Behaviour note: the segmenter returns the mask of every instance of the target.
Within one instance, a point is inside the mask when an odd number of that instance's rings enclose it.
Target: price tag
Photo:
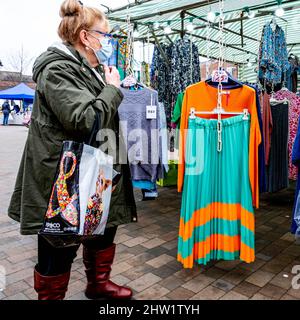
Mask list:
[[[157,117],[157,106],[153,105],[149,106],[146,106],[146,119],[156,119]]]
[[[228,75],[225,70],[215,70],[214,72],[213,70],[212,77],[212,82],[219,82],[220,79],[222,83],[228,83],[228,77],[229,79]]]

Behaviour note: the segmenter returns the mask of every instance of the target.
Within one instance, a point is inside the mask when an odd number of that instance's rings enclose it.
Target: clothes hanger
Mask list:
[[[237,87],[243,87],[243,83],[234,78],[231,74],[224,69],[221,70],[225,71],[228,76],[228,82],[225,83],[224,81],[223,85],[226,89],[226,85],[235,85]],[[214,85],[218,84],[218,82],[214,82],[212,78],[212,76],[210,76],[205,82],[210,85]]]

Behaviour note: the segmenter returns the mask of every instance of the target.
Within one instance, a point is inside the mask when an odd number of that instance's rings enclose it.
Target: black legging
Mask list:
[[[104,235],[89,237],[77,237],[77,238],[70,236],[65,237],[61,236],[50,236],[38,235],[38,260],[37,271],[44,276],[53,276],[65,273],[69,271],[73,262],[77,255],[77,250],[79,249],[81,242],[85,246],[91,249],[102,250],[111,246],[113,242],[117,231],[117,227],[106,228]]]

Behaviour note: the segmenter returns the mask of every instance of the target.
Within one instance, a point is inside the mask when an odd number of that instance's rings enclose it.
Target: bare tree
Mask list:
[[[9,65],[12,70],[18,73],[18,81],[23,81],[24,74],[25,74],[33,59],[33,57],[30,57],[25,51],[23,46],[22,44],[20,48],[18,51],[11,53],[8,62]]]

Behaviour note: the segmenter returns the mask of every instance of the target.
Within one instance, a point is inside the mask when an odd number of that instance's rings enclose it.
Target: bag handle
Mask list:
[[[92,145],[93,141],[96,139],[98,131],[100,130],[100,112],[96,110],[95,111],[95,120],[89,137],[87,141],[88,146],[89,145]]]

